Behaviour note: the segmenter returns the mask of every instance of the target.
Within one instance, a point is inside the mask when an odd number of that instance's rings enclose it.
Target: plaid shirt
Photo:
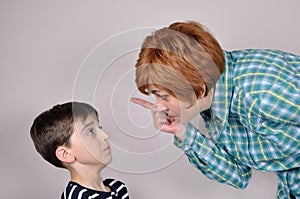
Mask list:
[[[209,133],[210,137],[206,137],[200,133],[192,124],[188,124],[186,135],[185,139],[181,142],[175,136],[174,144],[183,150],[193,165],[209,178],[239,188],[245,188],[251,176],[251,168],[266,171],[284,171],[293,168],[300,168],[300,162],[300,57],[294,55],[289,53],[276,50],[250,50],[233,51],[233,52],[224,51],[226,62],[225,70],[219,79],[215,87],[215,91],[211,109],[200,113],[204,120]],[[298,182],[300,178],[300,173],[298,173]]]

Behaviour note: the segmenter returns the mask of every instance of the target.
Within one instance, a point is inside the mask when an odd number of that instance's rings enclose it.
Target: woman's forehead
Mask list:
[[[167,89],[161,88],[154,85],[149,85],[147,89],[148,89],[148,91],[154,94],[157,93],[162,93],[166,92],[167,94]]]

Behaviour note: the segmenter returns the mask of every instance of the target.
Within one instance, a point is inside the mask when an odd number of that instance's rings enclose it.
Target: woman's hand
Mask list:
[[[153,118],[154,127],[162,131],[174,134],[177,137],[181,140],[185,137],[185,133],[187,124],[181,123],[181,122],[180,118],[169,116],[166,109],[162,106],[158,104],[154,104],[145,100],[138,98],[131,98],[131,101],[146,108],[147,109],[151,110],[151,111]]]

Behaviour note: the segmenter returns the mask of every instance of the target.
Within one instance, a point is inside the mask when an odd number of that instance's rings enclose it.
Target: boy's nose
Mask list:
[[[109,134],[104,131],[102,131],[102,132],[104,139],[108,139],[110,137]]]
[[[108,139],[110,137],[108,133],[106,133],[103,129],[99,129],[99,131],[97,133],[97,137],[98,139],[103,141]]]

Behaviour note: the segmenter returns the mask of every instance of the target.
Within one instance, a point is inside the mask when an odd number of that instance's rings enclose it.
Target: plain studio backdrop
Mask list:
[[[206,25],[218,40],[223,48],[229,50],[249,48],[267,48],[284,50],[300,55],[299,0],[249,0],[245,1],[235,0],[220,1],[210,0],[164,1],[160,0],[142,1],[135,0],[115,1],[101,0],[95,1],[29,0],[25,1],[3,0],[0,3],[0,50],[1,131],[0,148],[1,157],[0,170],[0,182],[1,198],[15,199],[20,198],[44,198],[48,199],[59,198],[69,179],[67,171],[58,169],[44,161],[36,152],[29,135],[29,130],[33,120],[37,115],[55,104],[73,100],[84,101],[92,104],[99,110],[101,123],[106,131],[110,133],[114,161],[103,172],[103,177],[112,177],[126,182],[132,199],[195,198],[204,198],[215,199],[220,198],[271,199],[276,197],[277,178],[275,174],[253,171],[253,176],[245,190],[238,190],[208,179],[188,163],[187,159],[172,143],[173,137],[169,134],[159,132],[153,128],[150,112],[129,102],[130,97],[137,96],[154,101],[151,97],[142,96],[136,89],[134,82],[134,65],[138,54],[138,50],[145,36],[156,29],[167,26],[176,21],[194,20]],[[198,122],[197,117],[194,122]]]

